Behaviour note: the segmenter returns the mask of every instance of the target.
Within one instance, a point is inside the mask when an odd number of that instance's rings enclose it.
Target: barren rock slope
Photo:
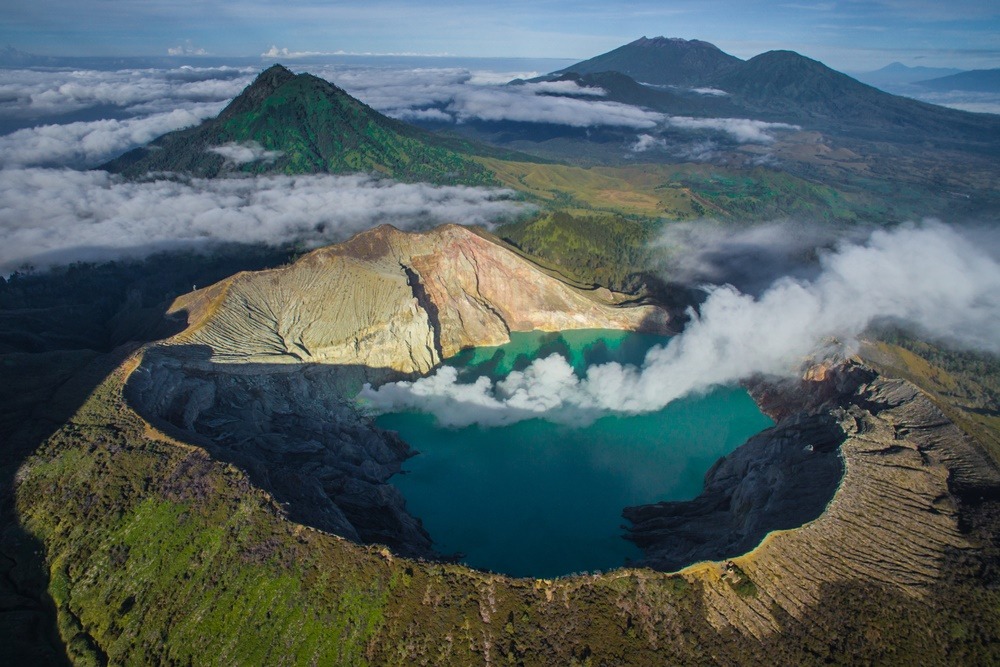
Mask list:
[[[339,245],[317,250],[287,268],[241,275],[177,300],[173,311],[187,310],[191,327],[172,342],[179,344],[208,346],[214,362],[298,363],[309,362],[357,365],[406,373],[422,373],[467,346],[504,344],[510,331],[598,328],[665,330],[666,314],[651,306],[619,307],[622,297],[603,289],[584,291],[565,284],[502,246],[464,227],[449,225],[425,233],[407,234],[386,225]]]
[[[716,464],[706,476],[706,490],[694,501],[657,504],[626,509],[625,516],[634,522],[630,537],[645,549],[647,564],[667,571],[698,560],[733,559],[726,568],[696,567],[713,593],[705,598],[708,621],[760,638],[779,631],[782,617],[799,618],[823,599],[823,587],[838,583],[882,586],[919,599],[944,577],[946,558],[960,552],[974,552],[981,546],[963,525],[960,509],[963,501],[993,494],[1000,485],[1000,471],[976,443],[948,420],[926,395],[907,381],[884,378],[864,366],[849,364],[821,382],[805,382],[800,393],[819,399],[800,412],[783,416],[775,427],[755,437]],[[832,454],[842,459],[843,477],[837,486]],[[757,548],[742,556],[772,529],[795,528],[770,534]],[[752,582],[753,595],[746,595],[748,582]]]

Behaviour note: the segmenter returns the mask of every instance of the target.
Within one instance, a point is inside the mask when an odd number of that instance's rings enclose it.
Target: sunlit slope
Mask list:
[[[488,172],[468,156],[437,144],[438,140],[431,134],[382,115],[329,82],[309,74],[296,75],[278,64],[265,71],[217,116],[194,128],[165,134],[145,148],[136,149],[104,165],[107,170],[137,177],[150,172],[177,172],[209,177],[233,173],[376,173],[400,180],[442,183],[488,184],[493,182]],[[242,148],[257,152],[237,160],[226,149]]]
[[[884,191],[866,189],[867,183],[860,178],[844,180],[834,187],[768,168],[738,169],[702,164],[646,164],[582,167],[559,164],[520,162],[476,157],[503,185],[522,192],[544,207],[565,209],[570,212],[599,211],[677,220],[684,220],[707,217],[748,222],[788,217],[817,221],[831,220],[846,221],[865,220],[882,222],[905,218],[921,205],[919,193],[901,192],[896,200],[885,201]]]
[[[450,224],[425,233],[406,233],[385,225],[358,235],[347,242],[314,251],[288,266],[263,272],[247,272],[176,300],[172,310],[186,312],[190,327],[170,342],[176,345],[203,345],[211,349],[214,362],[359,364],[404,373],[422,373],[466,347],[507,343],[509,331],[603,328],[661,331],[666,325],[666,314],[652,306],[624,304],[628,297],[602,289],[584,289],[553,276],[485,233]]]

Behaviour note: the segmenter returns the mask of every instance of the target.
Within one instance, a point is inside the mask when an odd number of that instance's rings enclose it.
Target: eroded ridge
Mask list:
[[[782,617],[800,618],[822,604],[824,586],[875,583],[911,597],[923,597],[940,580],[948,554],[979,547],[962,529],[959,508],[963,498],[1000,487],[1000,472],[975,442],[945,417],[926,395],[907,381],[882,378],[865,367],[851,363],[828,375],[818,386],[804,388],[815,402],[781,421],[719,463],[706,477],[706,493],[694,501],[630,508],[625,514],[635,521],[631,535],[645,550],[647,562],[654,567],[671,567],[685,558],[732,559],[721,564],[693,566],[691,572],[704,574],[707,618],[713,625],[762,638],[780,630]],[[770,533],[756,549],[740,557],[748,537],[760,540],[761,516],[794,516],[798,499],[789,489],[828,484],[828,451],[837,451],[843,463],[843,476],[826,508],[813,521],[795,529]],[[736,528],[737,537],[712,527],[717,523]],[[831,424],[841,433],[831,441]],[[812,457],[816,466],[802,463]]]
[[[220,284],[178,299],[172,312],[187,311],[190,325],[173,343],[208,346],[216,363],[290,363],[313,362],[351,365],[409,373],[425,373],[461,348],[508,343],[510,331],[550,331],[589,328],[666,331],[667,314],[653,305],[622,306],[627,297],[604,289],[584,290],[566,284],[484,235],[456,225],[448,225],[423,234],[405,233],[388,226],[379,227],[342,244],[315,251],[289,266],[264,272],[240,274]]]

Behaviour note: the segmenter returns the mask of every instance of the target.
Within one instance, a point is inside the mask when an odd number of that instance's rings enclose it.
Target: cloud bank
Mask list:
[[[88,122],[77,122],[58,125],[54,124],[19,130],[0,137],[0,168],[40,166],[59,166],[90,167],[98,165],[131,149],[143,145],[168,132],[189,127],[218,114],[222,107],[220,103],[208,103],[185,109],[180,109],[127,120],[108,119]]]
[[[842,353],[871,324],[888,320],[957,345],[1000,353],[1000,270],[994,237],[988,246],[938,222],[873,232],[865,242],[846,244],[820,258],[821,272],[814,280],[779,279],[756,299],[728,285],[715,287],[684,332],[665,345],[651,348],[640,368],[611,363],[590,367],[583,378],[576,376],[567,362],[556,354],[539,361],[495,384],[483,376],[471,384],[458,383],[456,370],[445,367],[429,378],[362,389],[359,399],[377,411],[420,410],[432,413],[443,426],[459,427],[476,423],[490,427],[536,417],[570,424],[584,423],[606,413],[638,413],[658,410],[678,398],[761,374],[793,378],[812,355]]]
[[[799,126],[783,123],[768,122],[739,118],[695,118],[679,116],[671,116],[666,119],[666,124],[671,127],[688,130],[708,130],[721,132],[728,135],[739,143],[770,143],[774,141],[773,132],[778,131],[801,130]]]
[[[171,69],[131,69],[112,71],[90,70],[61,70],[47,71],[19,69],[0,70],[0,117],[34,117],[44,122],[45,117],[95,107],[113,107],[131,114],[164,112],[199,104],[225,101],[237,95],[255,77],[256,69],[230,67],[182,67]]]
[[[591,127],[606,126],[650,129],[663,121],[664,115],[636,107],[600,99],[607,94],[601,88],[581,86],[573,81],[543,82],[507,86],[497,84],[531,74],[475,72],[460,68],[397,70],[367,68],[350,70],[334,69],[321,70],[320,74],[371,106],[388,115],[405,120],[429,120],[437,122],[504,121],[556,124],[574,127]]]
[[[40,267],[80,260],[93,261],[142,256],[175,247],[203,248],[219,242],[282,244],[297,243],[311,248],[338,241],[379,224],[389,223],[404,229],[418,229],[448,222],[489,226],[525,211],[506,190],[454,186],[448,187],[380,181],[362,175],[264,176],[251,178],[170,180],[128,182],[104,172],[83,172],[64,169],[0,169],[0,237],[0,272],[8,273],[28,263]]]

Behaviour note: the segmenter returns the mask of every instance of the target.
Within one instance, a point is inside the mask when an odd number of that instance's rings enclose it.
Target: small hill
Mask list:
[[[722,51],[714,45],[703,41],[661,37],[649,38],[644,37],[606,53],[573,65],[553,74],[572,72],[580,74],[592,74],[611,71],[623,73],[640,82],[659,85],[693,86],[702,84],[706,80],[739,65],[743,61]]]
[[[956,90],[960,91],[1000,93],[1000,68],[977,70],[968,71],[946,76],[917,81],[916,84],[929,89],[939,91],[949,91]]]
[[[209,178],[230,173],[339,173],[362,172],[380,174],[400,180],[442,183],[492,184],[491,174],[468,156],[446,147],[432,134],[380,114],[331,83],[309,74],[296,75],[279,64],[264,71],[214,119],[207,120],[197,127],[165,134],[144,148],[136,149],[103,165],[102,169],[134,177],[153,171],[181,172]]]

